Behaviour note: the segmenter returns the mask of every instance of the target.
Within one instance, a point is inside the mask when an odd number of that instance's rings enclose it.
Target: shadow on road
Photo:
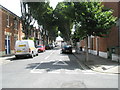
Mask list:
[[[70,71],[75,70],[83,70],[83,69],[78,63],[76,60],[76,59],[73,54],[59,54],[62,56],[68,56],[69,58],[69,60],[53,60],[45,62],[38,63],[34,63],[28,64],[29,65],[25,68],[28,69],[32,69],[30,70],[34,69],[39,70],[43,70],[43,69],[47,71],[48,72],[59,70],[68,70],[68,71],[72,70]]]
[[[18,58],[14,57],[12,58],[7,58],[6,60],[14,61],[17,60],[28,60],[32,58],[27,57],[22,57]]]

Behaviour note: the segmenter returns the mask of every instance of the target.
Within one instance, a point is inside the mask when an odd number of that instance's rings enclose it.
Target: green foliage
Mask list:
[[[57,31],[56,26],[54,22],[53,12],[53,8],[49,6],[49,5],[48,1],[47,3],[43,2],[32,2],[34,3],[28,2],[29,10],[31,11],[32,15],[38,22],[38,24],[43,26],[44,30],[47,30],[48,32],[48,36],[49,34],[50,39],[55,39],[57,35]]]
[[[50,7],[48,1],[47,3],[43,2],[34,2],[30,3],[30,2],[27,3],[29,7],[30,15],[28,14],[25,15],[27,16],[31,16],[37,20],[39,25],[43,25],[44,30],[48,30],[48,34],[51,39],[55,39],[56,38],[58,34],[58,29],[61,33],[61,37],[66,41],[69,41],[71,37],[71,31],[72,28],[74,23],[75,23],[75,32],[73,36],[72,37],[73,38],[79,40],[77,39],[82,39],[88,36],[92,36],[90,35],[104,37],[108,34],[109,34],[110,30],[109,30],[114,24],[115,26],[116,19],[117,18],[112,15],[113,13],[112,9],[106,8],[99,2],[89,2],[85,1],[87,2],[64,2],[58,3],[54,11],[52,7]]]
[[[76,2],[78,3],[75,2],[74,4],[76,15],[76,23],[80,23],[81,24],[80,28],[78,25],[77,28],[79,28],[79,32],[84,33],[82,36],[80,35],[81,37],[85,37],[93,35],[94,36],[101,36],[99,37],[106,36],[104,35],[109,33],[109,29],[114,25],[115,25],[116,17],[115,17],[111,14],[113,13],[112,10],[109,9],[103,10],[105,8],[103,8],[104,6],[100,4],[102,3],[96,2],[78,2],[80,3]]]
[[[70,41],[71,35],[71,30],[73,26],[73,18],[70,18],[74,16],[73,12],[74,10],[73,3],[65,2],[61,2],[60,4],[59,2],[54,11],[54,16],[56,24],[58,27],[58,29],[61,33],[61,38],[62,36],[65,41]]]

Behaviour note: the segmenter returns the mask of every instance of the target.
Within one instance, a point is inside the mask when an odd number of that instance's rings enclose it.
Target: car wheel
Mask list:
[[[20,58],[18,55],[14,56],[18,59]]]
[[[38,56],[38,53],[35,55]]]
[[[40,53],[40,50],[38,50],[38,53]]]
[[[72,54],[72,51],[70,51],[70,54]]]

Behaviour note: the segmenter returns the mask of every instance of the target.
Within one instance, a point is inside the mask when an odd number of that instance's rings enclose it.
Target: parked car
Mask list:
[[[45,46],[43,45],[39,45],[37,46],[38,54],[40,52],[44,52],[45,50]]]
[[[53,45],[51,44],[49,44],[45,46],[45,49],[48,50],[53,49]]]
[[[66,46],[62,47],[62,53],[72,53],[72,46],[70,45],[64,45]]]
[[[51,50],[52,49],[54,48],[53,44],[49,44]]]
[[[51,46],[49,44],[45,46],[46,51],[47,50],[51,49]]]
[[[16,40],[15,47],[15,54],[16,58],[19,58],[24,56],[28,56],[33,58],[34,56],[38,55],[37,49],[35,47],[34,41],[32,40],[18,40],[17,42]]]

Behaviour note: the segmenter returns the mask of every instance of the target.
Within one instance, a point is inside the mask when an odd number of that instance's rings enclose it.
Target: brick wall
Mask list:
[[[108,38],[105,38],[105,39],[101,38],[100,42],[102,42],[100,43],[102,45],[100,46],[100,50],[102,50],[102,51],[107,51],[107,48],[109,48],[109,47],[118,46],[118,27],[117,26],[115,26],[111,30],[110,34],[108,35]],[[113,9],[114,11],[113,11],[113,14],[114,16],[119,17],[120,14],[119,13],[119,2],[105,2],[103,3],[105,7]],[[106,42],[106,45],[105,45]],[[102,44],[101,43],[102,43]]]
[[[105,52],[106,50],[107,52],[107,38],[101,38],[100,36],[99,43],[99,51]]]
[[[5,54],[5,41],[6,35],[10,36],[10,46],[11,54],[15,53],[14,52],[15,38],[18,38],[19,34],[18,36],[18,32],[20,29],[19,24],[20,24],[19,20],[20,22],[20,18],[9,11],[5,10],[7,9],[2,8],[0,11],[0,15],[1,13],[0,18],[0,24],[1,22],[0,29],[1,37],[0,42],[2,42],[0,48],[0,56],[4,56]],[[18,24],[18,28],[16,30],[15,27],[15,23],[14,25],[15,19],[16,16],[16,20]],[[9,27],[7,27],[7,18],[9,14]]]
[[[0,43],[1,41],[0,46],[0,51],[2,51],[2,23],[0,23]],[[0,21],[2,21],[2,13],[0,8]]]

